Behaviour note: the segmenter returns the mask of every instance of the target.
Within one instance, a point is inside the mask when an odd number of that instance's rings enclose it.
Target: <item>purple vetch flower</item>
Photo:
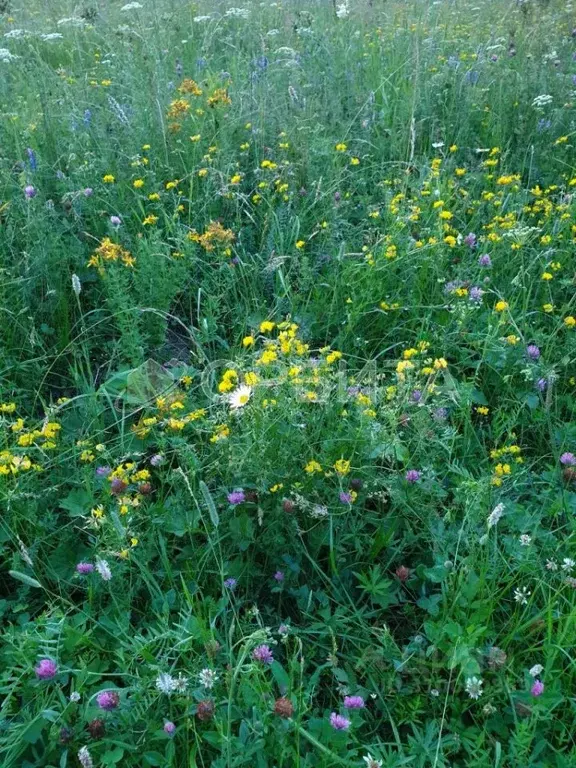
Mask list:
[[[277,571],[276,571],[274,575],[274,579],[278,582],[283,582],[285,578],[285,573],[279,570]]]
[[[341,193],[338,191],[337,190],[334,194],[334,199],[335,203],[339,203],[341,199]]]
[[[490,57],[490,61],[494,63],[498,61],[498,57],[496,54],[492,54]]]
[[[539,133],[544,132],[550,129],[552,125],[551,120],[543,118],[542,118],[538,121],[537,125],[537,129]]]
[[[86,127],[90,125],[91,120],[92,116],[91,110],[87,109],[84,112],[83,116],[83,120],[84,124]]]
[[[30,185],[27,185],[24,190],[25,195],[27,199],[31,199],[33,198],[37,195],[37,191],[34,186]]]
[[[573,453],[569,452],[564,452],[560,457],[560,463],[565,466],[576,466],[576,457]]]
[[[535,385],[536,389],[540,392],[545,392],[547,388],[548,384],[548,382],[546,378],[542,378],[538,379]]]
[[[94,566],[92,563],[84,562],[79,562],[76,566],[76,570],[78,574],[84,575],[92,573],[94,570]]]
[[[31,170],[34,171],[37,169],[37,161],[35,153],[33,149],[29,148],[28,147],[26,151],[27,153],[29,162]]]
[[[223,583],[224,587],[228,589],[232,590],[236,587],[237,583],[237,580],[231,577],[226,579]]]
[[[91,188],[85,188],[83,191],[84,196],[87,197],[91,197],[93,193],[93,189]]]
[[[272,663],[274,659],[273,654],[269,646],[265,644],[261,644],[254,649],[252,653],[252,657],[254,660],[268,665]]]
[[[344,696],[344,707],[347,709],[362,709],[366,706],[363,697],[356,695],[350,696]]]
[[[411,400],[416,403],[420,402],[422,398],[422,391],[418,389],[415,389],[411,394]]]
[[[339,495],[339,497],[340,501],[344,504],[351,504],[353,500],[352,494],[349,492],[341,491]]]
[[[98,694],[96,698],[98,706],[102,709],[106,711],[111,711],[117,708],[119,704],[120,700],[118,693],[114,691],[103,691]]]
[[[351,724],[350,720],[343,716],[334,712],[332,712],[330,716],[330,725],[336,730],[343,731],[348,730]]]
[[[100,466],[96,468],[96,476],[104,478],[108,476],[111,472],[112,471],[111,467],[107,466]]]
[[[170,721],[166,721],[163,727],[164,732],[169,736],[172,737],[176,731],[176,727],[174,723]]]
[[[448,416],[448,409],[445,407],[439,407],[433,412],[433,417],[436,421],[441,422],[446,420]]]
[[[480,287],[476,286],[471,286],[469,293],[469,300],[476,303],[481,301],[483,296],[484,292]]]
[[[153,467],[157,467],[164,463],[165,460],[163,455],[161,454],[154,454],[150,459],[150,463]]]
[[[116,215],[112,215],[110,218],[110,222],[112,226],[117,227],[119,227],[122,223],[122,221],[120,217]]]
[[[526,351],[527,356],[532,360],[538,360],[541,354],[540,349],[536,345],[532,344],[527,346]]]
[[[236,505],[240,504],[244,502],[246,498],[244,491],[241,489],[236,489],[227,495],[228,500],[231,505]]]
[[[531,692],[532,696],[537,697],[541,695],[544,691],[544,685],[541,680],[536,679],[533,684],[531,688]]]
[[[420,471],[413,469],[411,469],[406,472],[405,476],[405,480],[409,483],[413,484],[419,481],[421,477]]]
[[[178,77],[182,77],[183,73],[183,65],[181,61],[180,60],[176,60],[175,69],[176,74]]]
[[[56,675],[58,671],[58,667],[56,663],[52,659],[44,658],[38,664],[35,668],[35,672],[38,678],[42,680],[48,680],[53,679]]]
[[[490,267],[492,264],[491,258],[489,254],[484,254],[479,257],[478,262],[479,265],[485,267]]]
[[[475,233],[469,233],[464,239],[464,243],[471,248],[475,248],[477,245],[477,237]]]

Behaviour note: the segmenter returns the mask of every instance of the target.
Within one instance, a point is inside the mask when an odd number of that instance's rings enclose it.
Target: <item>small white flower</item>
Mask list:
[[[69,697],[69,701],[73,703],[78,703],[81,699],[81,695],[79,692],[75,691],[71,693]]]
[[[544,108],[544,107],[549,105],[553,101],[553,97],[548,94],[542,94],[536,97],[535,97],[532,103],[533,107],[539,110]]]
[[[84,746],[79,750],[78,755],[78,759],[82,767],[83,768],[93,768],[93,761],[89,752],[88,747]]]
[[[379,760],[373,757],[369,754],[368,754],[362,758],[366,764],[366,768],[382,768],[383,764],[382,760]]]
[[[173,688],[175,692],[182,693],[185,691],[188,684],[188,679],[179,674],[178,678],[173,678]]]
[[[561,566],[563,570],[567,571],[571,571],[574,567],[576,563],[573,559],[569,558],[564,558]]]
[[[157,690],[162,693],[166,695],[171,695],[174,690],[174,678],[170,674],[166,673],[160,673],[156,679],[155,685]]]
[[[96,570],[104,581],[110,581],[112,578],[112,573],[108,563],[106,560],[99,558],[96,561],[95,566]]]
[[[71,278],[73,292],[77,295],[78,297],[81,292],[82,288],[80,280],[76,274],[73,274]]]
[[[555,561],[551,560],[547,560],[546,565],[547,570],[552,571],[557,571],[558,569],[558,565]]]
[[[431,146],[435,149],[439,149],[444,147],[445,145],[446,144],[442,141],[438,141],[440,142],[434,142]]]
[[[465,689],[468,694],[470,698],[475,700],[479,699],[483,692],[482,689],[483,684],[483,680],[474,676],[466,679]]]
[[[249,9],[241,8],[236,8],[232,7],[226,11],[225,16],[235,18],[241,18],[246,19],[249,17],[250,13]]]
[[[538,677],[540,675],[544,668],[541,664],[536,664],[529,670],[529,674],[534,678]]]
[[[15,60],[19,57],[11,53],[8,49],[0,48],[0,62],[7,63]]]
[[[17,39],[30,36],[32,34],[26,30],[22,29],[14,29],[4,34],[4,38],[9,39]]]
[[[51,41],[63,39],[64,36],[60,33],[49,33],[41,34],[40,37],[43,41],[49,42]]]
[[[252,388],[246,385],[241,385],[233,392],[231,394],[228,399],[231,410],[237,410],[244,407],[249,401],[252,395]]]
[[[83,18],[75,17],[68,17],[58,20],[57,25],[60,26],[84,27],[86,22]]]
[[[440,692],[439,690],[434,688],[435,689],[431,689],[430,694],[432,697],[436,698],[440,696]]]
[[[505,509],[504,504],[500,503],[496,505],[488,517],[487,522],[488,528],[491,528],[497,524],[503,515]]]
[[[219,679],[217,674],[214,670],[207,668],[200,671],[198,676],[199,682],[203,687],[209,690],[213,688],[214,685],[217,681]]]
[[[138,2],[132,2],[123,6],[120,10],[125,12],[140,9],[144,7]]]
[[[532,542],[532,538],[530,535],[526,534],[522,534],[519,538],[519,542],[521,546],[526,546],[524,547],[530,546],[531,542]]]
[[[526,605],[531,594],[530,590],[526,587],[522,587],[522,588],[514,590],[514,600],[521,605]]]
[[[196,23],[203,23],[203,22],[211,20],[212,16],[208,15],[201,15],[193,18],[193,22]]]
[[[336,16],[341,19],[343,18],[347,18],[349,15],[349,8],[347,2],[345,2],[337,6],[336,11]]]

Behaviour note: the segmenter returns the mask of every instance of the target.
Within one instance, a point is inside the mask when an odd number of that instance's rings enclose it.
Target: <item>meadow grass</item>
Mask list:
[[[0,765],[4,768],[136,767],[377,768],[571,768],[575,767],[576,481],[576,170],[575,166],[576,18],[572,4],[555,0],[380,0],[195,3],[173,0],[52,2],[0,0],[0,311],[1,686]]]

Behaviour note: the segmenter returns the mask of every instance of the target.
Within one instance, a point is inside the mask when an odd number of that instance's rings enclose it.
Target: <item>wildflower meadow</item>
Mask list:
[[[576,6],[569,0],[248,0],[236,8],[221,0],[0,0],[0,768],[576,768]]]

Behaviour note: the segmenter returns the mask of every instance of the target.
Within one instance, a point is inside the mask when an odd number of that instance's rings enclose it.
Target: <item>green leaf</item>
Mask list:
[[[71,516],[81,516],[86,515],[93,504],[93,497],[83,489],[77,489],[70,492],[67,497],[60,501],[60,508],[70,511]]]
[[[207,486],[203,481],[200,481],[199,486],[209,512],[212,523],[214,527],[218,527],[219,523],[219,517],[217,509],[213,499]]]
[[[20,739],[26,743],[33,744],[39,739],[44,729],[47,725],[47,721],[42,717],[38,717],[27,725],[20,735]]]

